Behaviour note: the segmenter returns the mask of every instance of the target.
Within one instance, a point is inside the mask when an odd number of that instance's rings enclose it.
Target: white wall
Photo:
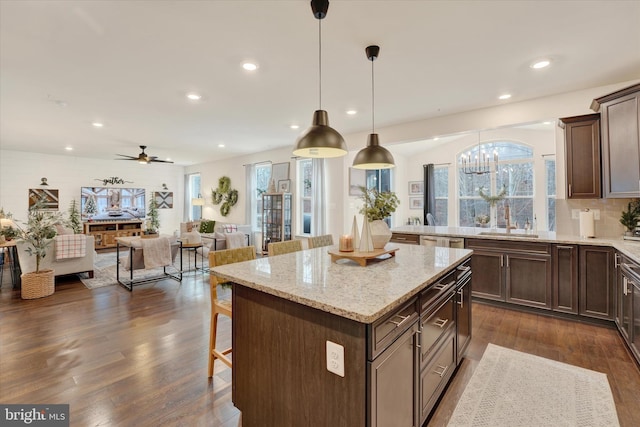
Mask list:
[[[161,191],[163,182],[174,195],[174,209],[159,209],[160,232],[170,234],[179,229],[179,224],[182,217],[184,167],[168,164],[157,164],[141,165],[136,162],[102,160],[56,155],[50,155],[17,151],[0,150],[0,206],[7,212],[11,212],[17,221],[26,221],[28,210],[28,188],[40,188],[41,178],[46,176],[50,189],[59,189],[60,211],[66,214],[70,203],[74,199],[80,204],[81,186],[103,186],[102,178],[117,177],[133,182],[120,185],[113,185],[114,188],[130,187],[145,188],[146,192],[147,207],[153,191]]]

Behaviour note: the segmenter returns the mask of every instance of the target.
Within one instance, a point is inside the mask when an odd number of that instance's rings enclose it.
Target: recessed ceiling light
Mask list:
[[[505,100],[511,98],[511,94],[504,94],[497,97],[501,100]]]
[[[189,99],[193,101],[196,101],[201,99],[202,97],[202,95],[195,93],[189,93],[185,96]]]
[[[354,115],[358,113],[357,112],[356,110],[348,110],[347,109],[346,114],[350,115]]]
[[[539,69],[544,68],[550,65],[550,60],[545,59],[543,60],[539,60],[531,64],[530,67],[534,69]]]
[[[546,121],[542,123],[545,125],[549,125],[553,123],[550,121]]]
[[[169,156],[168,158],[167,156],[166,161],[172,161],[172,160]]]
[[[74,150],[73,149],[73,147],[69,146],[65,147],[65,150],[70,151]]]
[[[219,144],[218,145],[219,148],[224,148],[225,146],[225,144],[221,144],[223,143]]]
[[[94,122],[91,124],[95,127],[96,127],[100,128],[104,126],[104,124],[99,122]]]
[[[291,127],[289,128],[294,129],[299,129],[299,125],[294,124],[289,126]]]
[[[434,140],[435,141],[439,140],[439,137],[435,137]]]
[[[257,70],[258,66],[257,64],[249,62],[246,62],[242,64],[243,69],[247,70],[248,71],[253,71]]]

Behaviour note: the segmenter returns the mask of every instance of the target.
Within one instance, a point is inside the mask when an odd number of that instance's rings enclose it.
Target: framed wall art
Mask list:
[[[424,201],[423,197],[409,197],[409,209],[423,209],[424,205]]]
[[[28,189],[28,205],[30,209],[38,200],[42,199],[44,203],[44,210],[59,210],[59,190],[37,188],[33,189]]]
[[[411,195],[423,195],[424,193],[424,183],[421,181],[409,181],[409,190],[408,194]]]
[[[290,162],[284,162],[282,163],[278,163],[272,164],[271,175],[271,179],[273,179],[273,182],[277,184],[282,180],[289,180],[289,174]]]
[[[290,193],[291,181],[292,180],[288,179],[286,180],[279,180],[277,189],[279,193]]]
[[[154,192],[153,196],[157,204],[158,209],[173,209],[173,192],[167,191],[160,191],[158,192]]]

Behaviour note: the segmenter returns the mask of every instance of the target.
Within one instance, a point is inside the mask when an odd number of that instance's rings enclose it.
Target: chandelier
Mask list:
[[[498,156],[497,150],[494,149],[492,156],[485,151],[480,149],[480,133],[478,133],[478,146],[476,155],[473,158],[471,152],[461,154],[460,165],[463,172],[470,175],[480,175],[492,173],[491,164],[492,160],[494,165],[494,170],[497,170]]]

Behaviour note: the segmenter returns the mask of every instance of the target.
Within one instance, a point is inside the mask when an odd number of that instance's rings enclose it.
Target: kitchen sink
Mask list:
[[[477,235],[496,236],[514,237],[529,238],[536,238],[540,237],[536,234],[526,234],[522,232],[503,232],[491,231],[487,231],[485,232],[481,232]]]

